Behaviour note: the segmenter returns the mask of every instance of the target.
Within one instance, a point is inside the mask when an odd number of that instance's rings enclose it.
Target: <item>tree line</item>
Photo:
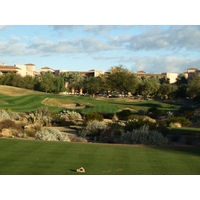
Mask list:
[[[195,75],[192,80],[188,83],[186,78],[183,74],[179,74],[175,83],[171,84],[169,79],[164,76],[160,77],[155,76],[149,77],[141,76],[143,77],[139,78],[132,72],[122,66],[116,66],[110,68],[109,72],[101,75],[97,77],[83,77],[80,72],[62,72],[59,76],[55,76],[52,72],[42,72],[38,75],[33,77],[28,75],[24,77],[18,74],[13,73],[9,73],[0,76],[0,84],[18,87],[28,89],[50,93],[70,92],[79,93],[80,90],[84,93],[91,95],[95,95],[116,96],[121,95],[125,96],[132,95],[141,95],[145,98],[151,96],[159,98],[169,98],[173,99],[178,98],[183,98],[190,97],[196,99],[200,99],[200,76]]]

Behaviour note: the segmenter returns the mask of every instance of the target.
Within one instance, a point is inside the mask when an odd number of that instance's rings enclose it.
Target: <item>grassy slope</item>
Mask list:
[[[147,110],[149,108],[153,106],[157,106],[161,109],[165,109],[170,110],[176,109],[179,107],[177,105],[162,103],[155,101],[143,101],[124,98],[124,99],[117,98],[117,99],[96,98],[72,96],[66,96],[55,94],[50,94],[29,90],[8,86],[4,86],[0,85],[0,109],[11,109],[15,111],[19,111],[23,112],[35,110],[38,107],[43,105],[41,102],[48,98],[53,100],[50,102],[55,102],[55,105],[49,104],[49,106],[52,110],[56,112],[62,109],[62,106],[56,106],[62,104],[64,100],[74,104],[78,103],[83,104],[90,104],[94,106],[93,108],[81,109],[82,113],[97,112],[102,112],[109,113],[113,114],[119,110],[127,108],[132,109],[133,112],[136,112],[141,109]],[[64,107],[65,102],[63,106]]]
[[[60,142],[31,141],[15,139],[8,139],[0,138],[0,174],[15,175],[15,174],[24,175],[30,174],[31,175],[35,174],[42,175],[73,175],[78,174],[74,171],[82,165],[86,170],[86,175],[121,175],[119,174],[129,175],[174,174],[172,175],[181,174],[181,175],[188,174],[200,174],[200,148],[182,147],[165,148],[163,147],[151,147],[132,145],[119,145],[97,144],[70,143]]]

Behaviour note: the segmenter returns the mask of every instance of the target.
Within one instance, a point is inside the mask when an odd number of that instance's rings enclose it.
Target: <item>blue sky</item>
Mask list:
[[[158,73],[167,72],[180,73],[185,72],[188,68],[193,67],[200,69],[200,26],[196,25],[184,25],[188,20],[188,16],[184,14],[188,7],[183,0],[180,8],[180,1],[176,4],[172,1],[161,2],[156,0],[148,1],[141,0],[139,5],[134,2],[127,4],[127,0],[123,0],[125,6],[120,5],[118,1],[109,2],[102,0],[100,3],[87,0],[84,2],[75,0],[72,3],[64,5],[65,1],[57,0],[59,7],[57,10],[52,3],[47,4],[40,1],[40,6],[36,3],[31,5],[34,14],[30,15],[30,10],[22,8],[18,10],[17,14],[6,21],[1,22],[0,31],[0,63],[4,63],[8,65],[34,63],[37,69],[47,66],[53,69],[60,69],[82,71],[86,71],[93,69],[108,71],[111,67],[121,65],[134,72],[142,70],[148,73]],[[13,9],[21,2],[14,2]],[[6,6],[10,9],[10,0],[8,0]],[[7,9],[3,9],[2,15],[6,15]],[[192,15],[188,13],[189,16],[197,19],[196,15]],[[96,8],[92,10],[87,3]],[[177,8],[179,8],[179,13],[177,16]],[[74,13],[73,7],[77,9]],[[160,14],[165,13],[164,17]],[[184,21],[179,20],[181,17]],[[122,9],[126,6],[126,10]],[[76,6],[79,2],[79,7]]]
[[[200,26],[179,26],[173,25],[171,26],[157,25],[152,26],[138,25],[85,25],[9,25],[0,26],[0,63],[4,63],[8,65],[34,63],[37,69],[47,66],[53,69],[61,69],[81,71],[87,71],[91,69],[95,69],[107,71],[114,66],[122,65],[135,73],[140,70],[144,70],[148,73],[157,73],[168,72],[181,73],[192,67],[200,68]]]

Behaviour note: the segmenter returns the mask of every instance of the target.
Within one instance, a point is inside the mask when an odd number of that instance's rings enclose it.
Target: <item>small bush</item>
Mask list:
[[[170,124],[179,123],[182,125],[180,126],[185,126],[186,127],[190,125],[191,123],[192,122],[185,117],[181,116],[176,116],[178,117],[174,116],[170,116],[172,117],[168,117],[166,120],[166,126],[170,126]]]
[[[21,125],[17,124],[13,121],[10,119],[7,119],[0,121],[0,130],[2,130],[4,128],[11,128],[16,129],[20,131],[24,130],[23,129]]]
[[[66,126],[69,124],[65,121],[67,120],[63,117],[62,118],[60,114],[55,114],[54,116],[53,114],[52,120],[52,124],[62,126]]]
[[[157,131],[151,130],[150,131],[148,126],[144,125],[138,129],[134,129],[134,130],[130,132],[126,132],[122,134],[121,139],[123,143],[134,144],[154,145],[167,145],[168,143],[168,139],[166,138],[160,133]]]
[[[111,123],[107,125],[107,127],[102,130],[99,137],[99,141],[103,142],[114,143],[120,143],[120,139],[121,135],[124,131],[124,126],[123,126],[118,123]]]
[[[6,110],[0,110],[0,119],[10,119],[10,116]]]
[[[142,116],[132,115],[128,118],[130,119],[128,120],[125,127],[125,131],[132,131],[133,129],[137,129],[141,127],[141,126],[148,125],[149,129],[152,130],[156,130],[157,125],[155,120],[147,116]]]
[[[91,138],[89,139],[94,139],[94,138],[98,139],[101,134],[102,130],[106,128],[107,126],[104,122],[96,121],[92,121],[88,123],[86,127],[78,132],[79,136],[84,137],[88,136],[89,137]]]
[[[37,131],[35,140],[39,140],[54,141],[63,141],[70,142],[70,140],[68,136],[69,135],[64,135],[59,131],[56,129],[48,129],[50,130],[45,130]]]
[[[17,112],[14,112],[10,110],[11,111],[8,111],[9,116],[10,114],[10,119],[17,120],[19,120],[20,116]]]
[[[120,111],[116,113],[116,114],[118,118],[118,119],[123,120],[127,120],[128,119],[131,114],[132,116],[132,114],[131,110],[127,109]]]
[[[36,132],[39,131],[41,131],[42,127],[41,124],[39,124],[35,123],[37,124],[25,126],[24,128],[24,132],[25,132],[27,136],[31,137],[35,137],[36,136]]]
[[[33,112],[29,114],[28,121],[31,123],[37,123],[37,122],[43,125],[43,126],[47,126],[51,125],[52,117],[51,118],[52,112],[46,107],[40,107],[38,108]]]
[[[82,117],[80,113],[74,111],[64,110],[59,113],[60,117],[65,119],[65,121],[70,120],[75,121],[73,120],[78,120],[82,119]]]
[[[93,113],[89,113],[84,115],[85,121],[87,123],[91,121],[103,121],[104,119],[102,115],[98,113],[94,112]]]

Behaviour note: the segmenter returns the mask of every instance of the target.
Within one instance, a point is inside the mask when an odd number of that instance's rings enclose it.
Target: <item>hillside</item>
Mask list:
[[[8,86],[4,85],[0,85],[0,94],[1,94],[9,96],[23,96],[37,94],[45,94],[45,93],[37,91],[30,90],[16,87]]]

